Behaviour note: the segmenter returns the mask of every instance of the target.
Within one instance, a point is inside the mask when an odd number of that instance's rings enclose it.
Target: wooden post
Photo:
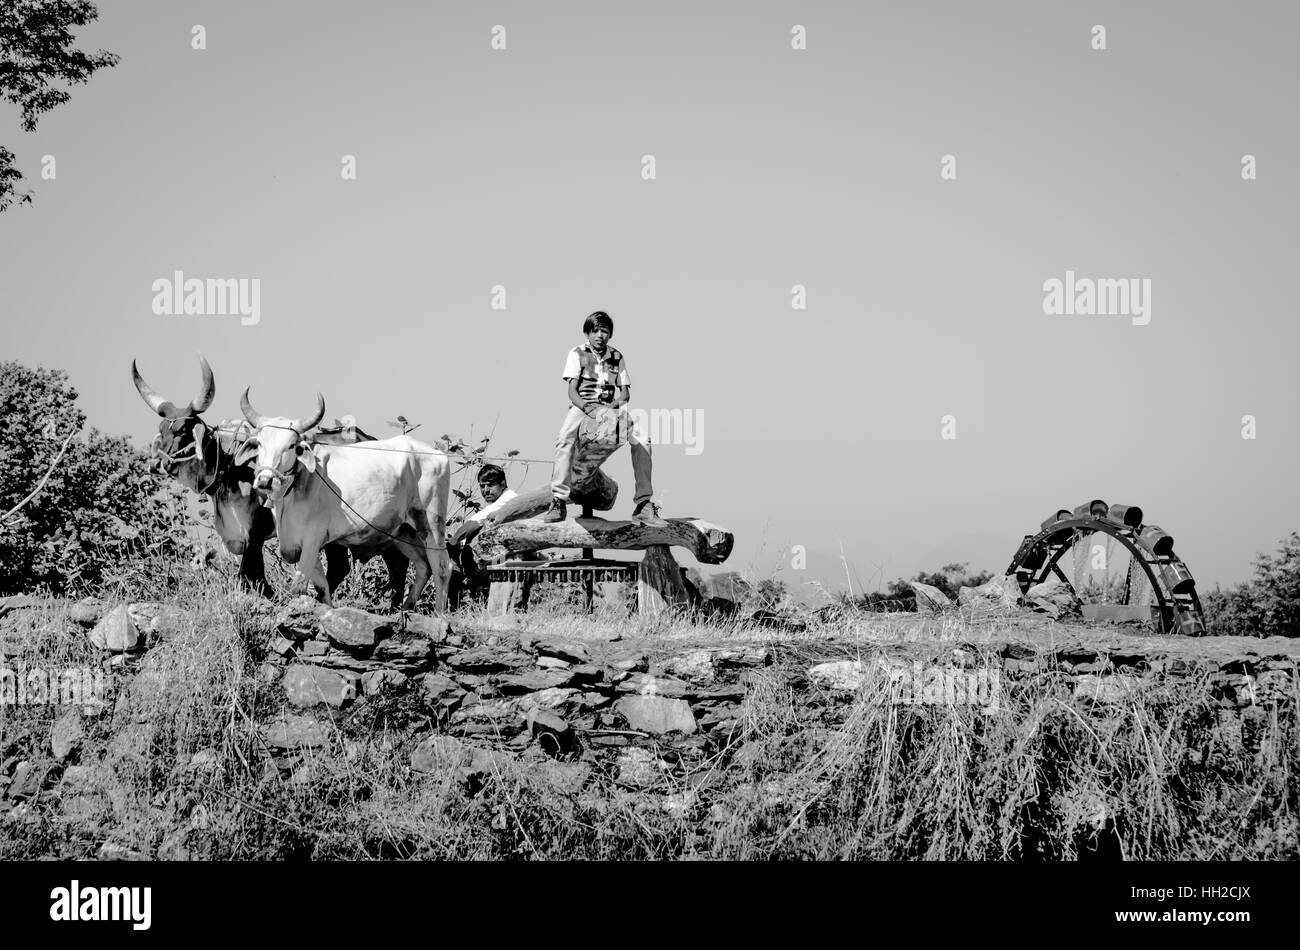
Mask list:
[[[527,581],[493,581],[490,586],[487,610],[489,618],[503,617],[516,610],[526,610],[531,584]]]
[[[671,553],[671,549],[665,545],[654,545],[647,548],[638,570],[638,610],[643,615],[657,615],[675,606],[689,604],[689,594],[682,579],[681,570]]]
[[[585,580],[585,604],[587,613],[593,613],[594,582],[592,575],[588,573]],[[593,515],[592,509],[589,504],[583,504],[581,518],[590,519]],[[594,549],[590,547],[584,547],[581,554],[584,559],[591,560],[594,556]]]

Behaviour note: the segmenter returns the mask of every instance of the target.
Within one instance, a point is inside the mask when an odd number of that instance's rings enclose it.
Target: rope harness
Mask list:
[[[191,441],[188,452],[173,455],[161,447],[161,434],[154,437],[153,449],[168,470],[169,476],[175,477],[173,469],[190,461],[199,461],[206,469],[207,463],[207,448],[205,447],[200,455],[199,440],[197,434]],[[221,476],[221,452],[219,442],[214,437],[211,441],[211,447],[216,450],[216,460],[213,466],[214,474],[210,482],[199,491],[200,494],[212,494]],[[184,422],[185,418],[169,421],[169,427],[174,434],[177,424]],[[201,418],[197,421],[204,427],[204,438],[208,436],[211,429]]]

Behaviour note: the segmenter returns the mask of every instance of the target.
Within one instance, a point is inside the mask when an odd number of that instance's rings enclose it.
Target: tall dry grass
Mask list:
[[[1060,672],[1018,681],[1007,677],[998,713],[971,706],[902,706],[870,688],[850,699],[807,686],[800,676],[816,659],[868,655],[883,640],[981,641],[989,633],[967,618],[846,620],[793,634],[737,623],[576,615],[559,604],[505,624],[468,609],[455,623],[472,637],[507,636],[516,626],[595,642],[619,637],[653,651],[698,644],[770,643],[777,663],[752,678],[735,730],[706,742],[650,748],[659,775],[648,789],[620,785],[619,748],[601,748],[571,762],[552,760],[537,748],[479,760],[469,781],[463,769],[420,775],[410,770],[410,752],[438,726],[414,692],[366,699],[324,721],[330,745],[295,762],[272,754],[259,727],[286,709],[282,691],[265,673],[275,607],[200,572],[179,580],[172,595],[185,620],[173,636],[154,645],[137,671],[116,671],[108,712],[82,719],[87,737],[73,762],[58,765],[50,754],[49,730],[64,708],[4,708],[0,722],[0,761],[29,760],[49,775],[43,796],[0,814],[0,858],[88,855],[107,840],[151,856],[238,859],[442,858],[1071,860],[1106,857],[1134,860],[1279,859],[1300,857],[1297,699],[1250,714],[1242,731],[1223,718],[1206,680],[1188,676],[1105,706],[1074,700]],[[100,662],[62,606],[51,600],[26,630],[27,664],[66,667]],[[74,788],[66,780],[70,763],[92,773]]]

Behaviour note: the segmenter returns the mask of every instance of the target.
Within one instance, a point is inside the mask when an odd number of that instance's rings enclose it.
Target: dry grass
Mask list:
[[[493,623],[480,612],[465,611],[456,624],[477,636],[527,629],[596,643],[619,638],[648,648],[758,642],[772,645],[778,661],[750,685],[739,725],[727,740],[685,749],[666,745],[650,750],[664,767],[655,785],[638,791],[617,784],[614,748],[569,763],[548,759],[537,747],[489,761],[470,782],[459,772],[420,776],[409,768],[411,749],[435,727],[413,693],[366,700],[330,720],[331,745],[288,770],[278,768],[257,727],[284,708],[283,692],[260,676],[275,607],[198,575],[180,583],[174,601],[195,621],[150,651],[138,675],[116,674],[111,713],[84,719],[87,736],[76,763],[93,768],[93,788],[79,797],[58,782],[48,736],[59,707],[4,708],[0,715],[0,760],[25,759],[50,772],[50,792],[0,815],[0,859],[85,855],[108,839],[147,855],[235,859],[498,858],[955,859],[1069,860],[1105,856],[1144,860],[1277,859],[1300,857],[1297,697],[1249,718],[1241,735],[1223,728],[1207,682],[1190,677],[1101,708],[1074,701],[1060,675],[1005,681],[1000,711],[990,714],[975,706],[901,706],[869,688],[851,699],[802,687],[796,674],[818,659],[857,655],[888,641],[981,642],[1007,630],[1008,621],[878,615],[788,632],[743,624],[576,614],[559,604],[541,607],[515,623]],[[68,667],[99,661],[53,602],[27,633],[29,665]]]

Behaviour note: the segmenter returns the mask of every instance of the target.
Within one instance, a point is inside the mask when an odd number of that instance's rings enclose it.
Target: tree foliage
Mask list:
[[[93,428],[82,434],[86,416],[76,405],[77,395],[62,371],[27,367],[15,362],[0,362],[0,520],[0,596],[44,587],[56,593],[84,589],[102,580],[107,571],[150,546],[177,555],[184,532],[179,523],[178,490],[167,478],[151,470],[149,459],[123,438],[104,435]],[[36,496],[8,515],[39,483],[48,471],[51,476]],[[78,433],[53,471],[51,465],[69,433]]]
[[[88,0],[5,0],[0,5],[0,98],[20,107],[23,131],[33,132],[40,116],[68,100],[71,95],[60,85],[85,83],[97,69],[115,66],[120,58],[104,50],[88,53],[73,48],[73,28],[84,26],[98,17],[96,5]],[[18,193],[18,186],[23,176],[14,166],[14,155],[0,146],[0,213],[16,202],[31,203],[31,192]]]
[[[1216,589],[1202,598],[1208,627],[1211,634],[1254,636],[1300,636],[1300,534],[1293,531],[1281,543],[1276,555],[1260,554],[1256,557],[1253,579],[1225,590]]]
[[[986,571],[971,573],[967,562],[946,564],[934,572],[920,571],[911,579],[898,578],[888,583],[886,592],[877,591],[850,597],[846,594],[841,595],[840,606],[878,612],[907,612],[916,610],[916,598],[911,583],[917,582],[937,588],[952,600],[957,601],[960,587],[977,587],[993,578],[993,573]]]

